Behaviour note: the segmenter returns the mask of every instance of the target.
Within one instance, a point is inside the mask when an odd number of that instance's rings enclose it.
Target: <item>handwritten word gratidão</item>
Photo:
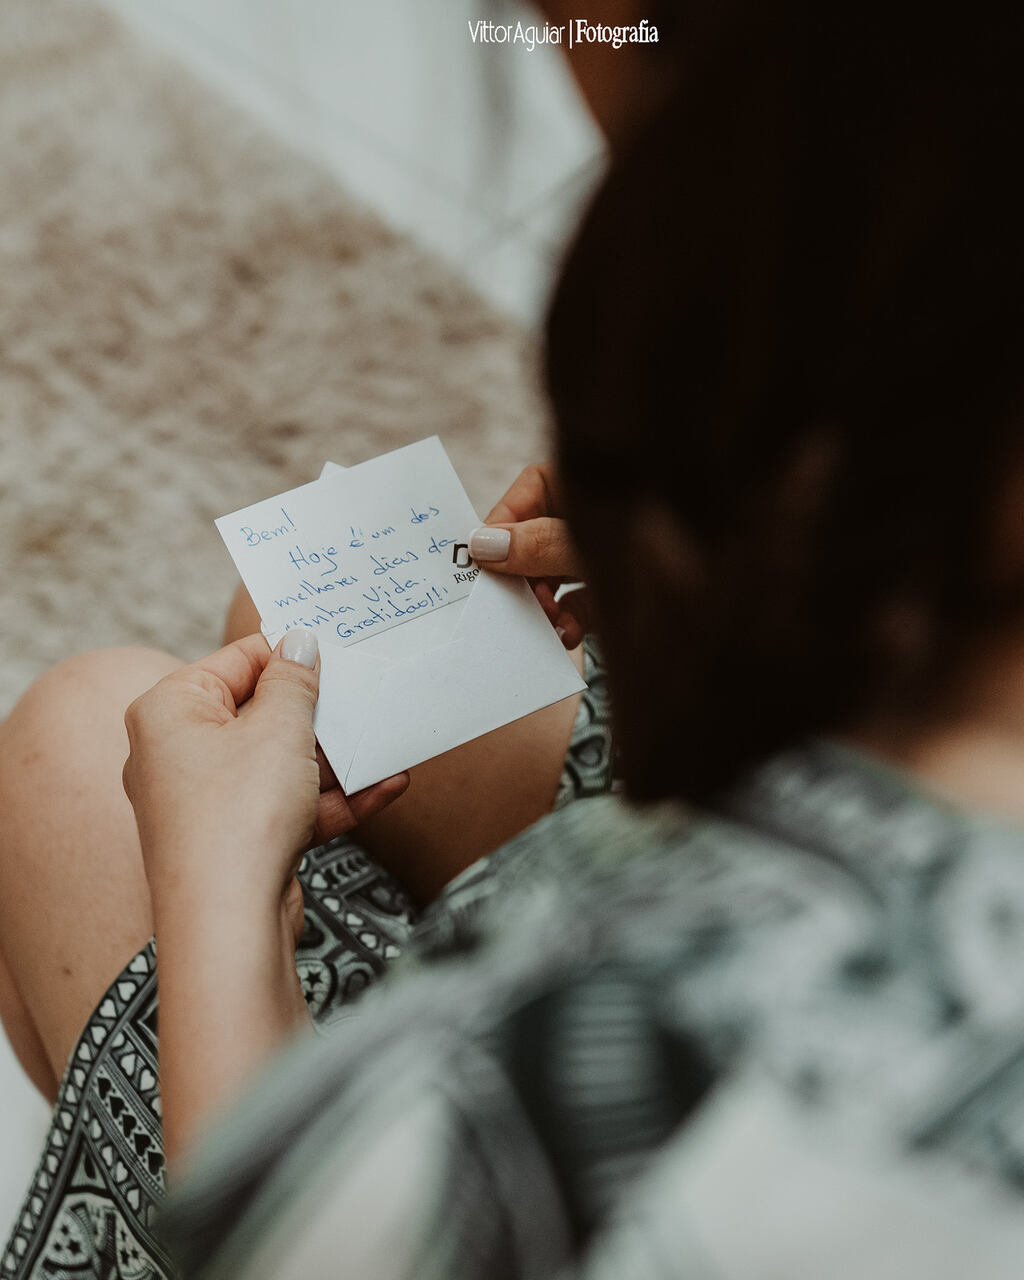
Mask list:
[[[410,598],[410,593],[423,584],[409,580],[403,583],[391,577],[393,588],[381,587],[373,604],[360,618],[339,622],[336,628],[337,635],[343,640],[352,639],[361,633],[383,625],[389,625],[401,620],[405,620],[422,611],[432,609],[447,603],[448,589],[429,586],[422,596]],[[370,599],[370,593],[363,593],[365,599]]]

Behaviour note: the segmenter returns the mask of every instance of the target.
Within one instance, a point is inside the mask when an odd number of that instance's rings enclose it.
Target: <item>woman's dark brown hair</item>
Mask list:
[[[675,49],[679,88],[615,160],[571,251],[548,321],[548,379],[557,417],[557,448],[573,527],[587,561],[609,664],[627,784],[634,797],[704,797],[771,752],[810,734],[833,730],[881,709],[936,706],[967,646],[1024,600],[1018,583],[997,581],[991,552],[993,516],[1011,469],[1020,466],[1024,364],[1024,72],[1024,8],[985,0],[965,7],[870,0],[699,0],[683,5]],[[635,557],[629,521],[640,511],[664,511],[684,531],[686,554],[674,573]]]

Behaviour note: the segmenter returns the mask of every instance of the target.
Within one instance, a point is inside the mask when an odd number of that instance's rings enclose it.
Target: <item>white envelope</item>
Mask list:
[[[355,792],[587,688],[525,580],[480,572],[467,597],[349,645],[332,642],[329,629],[320,636],[321,670],[320,696],[314,720],[317,737],[344,791]],[[272,646],[284,632],[263,627]],[[328,462],[321,476],[344,469]]]
[[[325,641],[321,646],[321,695],[313,724],[321,745],[345,792],[354,792],[580,691],[586,686],[525,581],[481,573],[468,598],[424,618],[347,647]]]

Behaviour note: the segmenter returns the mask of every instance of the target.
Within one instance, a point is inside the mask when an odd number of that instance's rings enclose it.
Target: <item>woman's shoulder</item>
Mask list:
[[[707,814],[667,808],[638,813],[612,797],[577,805],[533,829],[465,884],[467,899],[439,906],[430,937],[443,955],[446,936],[496,981],[504,971],[520,976],[487,1011],[506,1046],[537,1038],[539,1028],[555,1028],[542,1054],[584,1059],[585,1044],[572,1042],[577,1030],[591,1043],[623,1046],[622,1061],[641,1061],[644,1037],[665,1055],[660,1069],[672,1074],[673,1053],[686,1059],[687,1097],[670,1101],[672,1115],[691,1104],[692,1080],[756,1060],[784,1086],[828,1106],[857,1105],[911,1144],[928,1132],[973,1150],[979,1143],[963,1103],[981,1078],[1024,1049],[1024,994],[1016,977],[1024,966],[1024,831],[957,812],[895,772],[832,743],[813,743],[764,764]],[[998,1163],[994,1146],[982,1158]]]
[[[810,931],[818,920],[837,956],[845,956],[847,944],[890,936],[891,961],[917,964],[932,951],[962,954],[968,934],[983,947],[998,938],[1001,947],[1024,946],[1024,830],[965,814],[873,759],[829,742],[813,742],[767,761],[704,812],[671,803],[638,809],[614,794],[577,802],[547,817],[460,876],[425,914],[417,937],[428,952],[443,951],[446,929],[463,950],[521,934],[534,914],[577,922],[572,936],[606,948],[697,950],[720,959],[741,944],[760,947],[777,932],[791,945],[796,918]]]

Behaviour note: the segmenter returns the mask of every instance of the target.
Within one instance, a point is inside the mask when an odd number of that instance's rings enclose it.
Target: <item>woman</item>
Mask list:
[[[350,805],[318,773],[311,728],[317,665],[312,650],[268,656],[251,640],[170,675],[128,713],[132,749],[125,777],[138,823],[142,858],[127,910],[137,933],[112,937],[94,964],[113,971],[148,934],[150,902],[159,940],[165,1137],[185,1176],[167,1229],[191,1274],[552,1275],[572,1262],[588,1273],[649,1274],[675,1201],[657,1188],[693,1187],[689,1134],[724,1077],[758,1067],[790,1098],[884,1138],[895,1156],[931,1147],[987,1188],[1019,1189],[1024,861],[1019,776],[1024,754],[1020,401],[1022,197],[1009,161],[1024,122],[1020,17],[990,0],[966,23],[915,3],[687,5],[677,45],[632,54],[617,93],[607,93],[607,60],[578,64],[612,128],[617,153],[568,262],[549,322],[548,368],[565,502],[607,656],[623,777],[634,800],[669,802],[644,816],[606,797],[566,806],[454,880],[418,923],[423,963],[313,1049],[301,1043],[203,1149],[204,1124],[304,1019],[296,982],[293,875],[299,850],[397,795],[401,779]],[[444,780],[372,820],[361,838],[426,898],[492,842],[519,745],[461,759],[487,818],[436,870]],[[673,1239],[675,1274],[717,1274],[703,1219]],[[520,517],[552,518],[542,501],[498,511],[514,565],[547,577],[562,566],[516,561]],[[555,780],[539,769],[509,828],[548,806]],[[88,1017],[87,989],[70,973],[65,1026]],[[564,718],[539,737],[549,761],[569,733]],[[42,742],[24,735],[4,748],[23,763]],[[18,922],[5,891],[4,950]],[[41,785],[20,843],[40,821]]]

